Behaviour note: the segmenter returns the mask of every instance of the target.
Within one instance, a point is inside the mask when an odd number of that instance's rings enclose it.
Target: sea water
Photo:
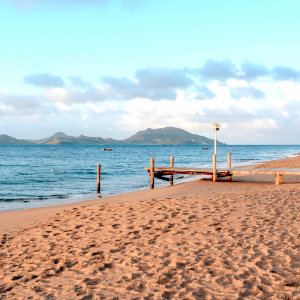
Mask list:
[[[101,164],[101,196],[104,197],[139,190],[148,189],[150,184],[150,178],[144,168],[149,166],[151,157],[155,157],[155,164],[161,166],[169,166],[171,156],[175,157],[175,166],[202,168],[212,168],[213,145],[204,150],[201,146],[113,146],[113,151],[104,151],[102,146],[61,145],[57,146],[48,145],[38,146],[0,146],[0,211],[5,211],[69,203],[98,197],[97,190],[97,164]],[[217,146],[217,167],[227,167],[227,153],[231,153],[233,167],[243,165],[255,164],[263,161],[288,157],[300,152],[300,146],[227,146]],[[175,175],[175,184],[188,180],[195,180],[194,176],[186,176],[178,180]],[[160,187],[168,185],[167,181],[155,180],[155,186]]]

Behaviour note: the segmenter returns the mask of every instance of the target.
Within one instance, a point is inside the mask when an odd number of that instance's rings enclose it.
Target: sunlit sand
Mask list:
[[[284,184],[275,187],[273,177],[263,176],[254,177],[233,177],[233,182],[215,182],[202,180],[164,188],[139,192],[67,205],[16,212],[0,213],[1,242],[0,247],[0,299],[118,299],[175,299],[263,299],[298,299],[300,295],[299,215],[300,177],[286,177]],[[288,159],[264,163],[263,167],[300,167],[300,156]]]

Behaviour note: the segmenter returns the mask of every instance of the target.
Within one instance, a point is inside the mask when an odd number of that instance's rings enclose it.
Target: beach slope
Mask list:
[[[26,211],[0,213],[0,299],[268,299],[300,299],[300,256],[299,209],[300,189],[299,178],[291,178],[283,185],[275,186],[272,178],[256,182],[252,177],[245,183],[246,177],[237,177],[235,182],[222,182],[198,181],[150,191],[146,191],[51,208],[44,208],[39,217],[36,209],[31,211],[31,219]],[[285,161],[290,167],[300,167],[300,157]],[[15,216],[21,221],[17,224],[7,221]],[[268,162],[269,166],[278,162]]]

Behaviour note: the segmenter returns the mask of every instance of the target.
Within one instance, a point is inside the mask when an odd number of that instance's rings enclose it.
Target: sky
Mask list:
[[[299,58],[300,48],[299,30],[300,26],[300,1],[296,0],[184,0],[0,0],[0,134],[6,134],[18,138],[44,138],[58,131],[75,136],[84,135],[123,139],[141,130],[171,126],[182,128],[192,133],[213,138],[213,123],[219,123],[218,140],[230,144],[300,144],[300,62]]]

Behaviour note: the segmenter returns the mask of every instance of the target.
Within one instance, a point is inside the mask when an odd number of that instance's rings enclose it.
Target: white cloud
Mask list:
[[[107,99],[112,99],[114,96],[110,95],[111,91],[104,85],[99,86],[84,88],[75,88],[71,87],[59,88],[52,88],[44,90],[44,94],[50,101],[58,103],[63,103],[71,105],[77,103],[86,103],[99,102],[103,101]]]
[[[249,87],[249,82],[245,81],[247,80],[241,79],[228,79],[226,82],[227,86],[232,88],[241,87]]]
[[[227,132],[226,136],[230,139],[230,132],[234,136],[241,135],[237,140],[232,139],[231,142],[240,143],[255,143],[255,139],[257,135],[265,135],[267,141],[269,135],[276,135],[277,130],[284,126],[287,119],[291,117],[287,104],[289,103],[289,95],[294,98],[294,94],[286,93],[288,90],[285,85],[276,85],[277,89],[285,100],[281,100],[280,105],[272,99],[272,93],[274,86],[265,85],[261,84],[260,87],[266,95],[266,99],[258,99],[246,98],[241,101],[230,97],[230,87],[216,83],[210,84],[210,89],[217,95],[214,99],[199,101],[194,98],[192,94],[179,92],[176,101],[163,100],[158,102],[147,99],[135,99],[129,102],[125,110],[126,113],[122,116],[121,123],[127,126],[132,131],[138,130],[149,127],[155,128],[167,126],[176,126],[197,133],[205,133],[210,134],[212,123],[219,122]],[[300,88],[300,83],[292,83],[295,90]],[[287,136],[289,136],[289,129],[286,127]],[[245,134],[251,134],[254,136],[245,136]],[[300,101],[298,101],[299,107],[300,112]]]
[[[266,118],[267,119],[261,118],[263,119],[256,119],[245,121],[241,121],[237,124],[238,126],[238,128],[231,128],[235,131],[238,131],[244,133],[244,134],[249,133],[261,133],[262,131],[266,131],[278,128],[278,126],[275,120],[274,119]]]
[[[51,101],[61,103],[68,103],[68,91],[64,88],[51,88],[53,89],[48,89],[44,91],[45,96]]]
[[[300,123],[300,83],[296,79],[297,71],[286,68],[275,69],[285,80],[281,81],[273,78],[273,71],[260,65],[246,65],[244,74],[236,67],[229,63],[221,64],[210,63],[205,66],[205,72],[200,76],[190,70],[164,69],[143,69],[136,73],[134,79],[106,77],[97,86],[87,82],[82,78],[69,76],[70,85],[52,87],[59,76],[34,76],[29,78],[36,80],[42,80],[43,89],[40,95],[19,95],[0,93],[0,112],[1,118],[12,118],[38,121],[43,119],[60,120],[60,126],[72,126],[76,128],[88,128],[86,135],[116,136],[123,138],[137,131],[150,127],[155,128],[167,126],[175,126],[197,133],[210,136],[211,132],[211,124],[215,122],[222,124],[223,141],[230,143],[267,143],[275,140],[298,143],[293,137]],[[219,77],[216,73],[219,69],[223,71]],[[261,140],[256,140],[257,136],[261,136]],[[69,81],[61,78],[64,83]],[[65,128],[56,128],[63,131]],[[289,82],[286,78],[292,78]],[[204,75],[208,76],[203,80]]]
[[[106,110],[103,106],[95,105],[97,104],[87,103],[86,106],[87,109],[89,109],[93,112],[99,115],[101,115],[105,113],[106,111]]]

